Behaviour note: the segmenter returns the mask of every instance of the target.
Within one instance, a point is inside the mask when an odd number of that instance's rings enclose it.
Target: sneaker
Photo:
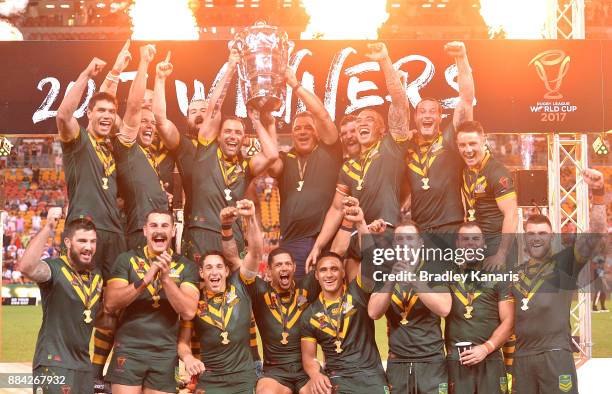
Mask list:
[[[598,308],[597,307],[593,307],[592,310],[593,313],[598,313],[600,312]]]
[[[607,309],[601,309],[600,312],[605,313],[609,312],[610,311],[606,308]]]
[[[95,379],[94,382],[94,393],[97,394],[112,394],[111,386],[109,382],[107,382],[102,379]]]

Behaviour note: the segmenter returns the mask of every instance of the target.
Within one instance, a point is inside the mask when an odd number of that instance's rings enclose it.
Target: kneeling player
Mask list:
[[[344,283],[345,271],[341,257],[328,251],[316,260],[315,275],[322,289],[318,299],[306,310],[302,317],[302,334],[301,344],[304,369],[311,379],[309,383],[313,393],[331,393],[333,388],[337,394],[352,394],[365,393],[369,394],[388,393],[388,388],[374,334],[374,322],[369,318],[367,310],[369,295],[363,288],[359,276],[348,284]],[[323,373],[316,358],[317,343],[322,347],[326,363]]]
[[[247,287],[253,303],[253,310],[262,340],[264,352],[263,377],[257,381],[257,394],[273,394],[310,393],[305,386],[309,379],[302,366],[300,343],[300,317],[309,304],[317,299],[320,289],[312,271],[300,280],[294,280],[296,265],[289,252],[280,247],[269,253],[268,265],[271,281],[267,282],[257,277],[247,283]],[[247,256],[243,262],[239,257],[237,245],[230,231],[224,229],[223,246],[224,255],[232,262],[232,266],[241,266],[245,264],[253,264],[251,256],[257,256],[263,248],[263,238],[257,226],[250,226],[247,230],[247,239],[255,241],[248,243]],[[239,211],[234,206],[222,209],[221,218],[223,225],[228,229],[231,225],[228,220],[236,220]]]
[[[173,252],[170,246],[174,233],[173,219],[171,213],[163,210],[154,210],[147,215],[143,230],[148,244],[143,248],[128,251],[119,256],[108,284],[105,300],[105,307],[110,311],[124,310],[119,322],[115,338],[114,354],[108,369],[108,376],[114,394],[149,393],[177,393],[175,371],[178,367],[177,346],[177,338],[179,330],[179,317],[184,320],[190,320],[195,314],[199,292],[198,285],[197,265],[186,258]]]
[[[44,383],[34,383],[34,393],[61,394],[68,392],[92,394],[94,377],[90,360],[89,347],[93,328],[92,321],[99,306],[100,292],[102,288],[102,274],[95,266],[93,257],[96,251],[96,228],[90,220],[76,219],[66,224],[64,244],[68,253],[57,258],[41,261],[40,257],[49,238],[54,232],[62,212],[62,208],[54,207],[49,210],[45,227],[31,240],[18,266],[18,270],[40,287],[42,297],[43,315],[42,325],[38,335],[33,363],[33,378]]]

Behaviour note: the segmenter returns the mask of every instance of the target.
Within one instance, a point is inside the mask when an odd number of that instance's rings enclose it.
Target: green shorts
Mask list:
[[[390,393],[385,374],[373,374],[367,375],[361,374],[356,376],[328,376],[334,389],[334,394],[388,394]]]
[[[291,364],[277,365],[264,364],[263,373],[262,378],[269,378],[274,380],[288,388],[294,393],[299,393],[300,389],[305,386],[309,379],[309,377],[303,369],[302,363],[295,363]]]
[[[160,359],[154,359],[150,357],[136,357],[125,354],[114,354],[108,368],[106,377],[109,382],[120,385],[145,387],[160,391],[173,393],[178,391],[177,382],[175,377],[178,367],[178,358],[177,356]]]
[[[129,234],[128,233],[126,237],[127,249],[130,250],[136,250],[141,248],[147,245],[147,241],[142,230],[140,230]]]
[[[183,255],[195,262],[197,262],[196,255],[203,256],[208,252],[213,251],[222,251],[222,241],[221,233],[214,231],[197,227],[191,227],[188,232],[184,233],[183,240],[184,240],[183,247]],[[234,232],[234,236],[240,253],[244,250],[244,241],[241,233]]]
[[[474,366],[464,366],[460,364],[458,360],[447,360],[448,373],[449,379],[449,392],[456,394],[474,394],[478,393],[495,394],[506,394],[508,391],[508,383],[503,360],[500,356],[499,358],[486,359]]]
[[[424,362],[405,362],[392,360],[388,361],[386,371],[391,393],[404,394],[408,393],[419,394],[448,394],[448,380],[446,360]]]
[[[566,350],[554,350],[530,356],[515,356],[513,366],[514,370],[513,377],[513,394],[539,394],[566,393],[577,394],[578,390],[577,375],[572,353]]]
[[[254,394],[256,379],[254,370],[249,370],[247,371],[220,375],[208,373],[201,374],[196,385],[196,394]]]
[[[93,394],[94,388],[94,375],[93,371],[85,371],[61,368],[53,366],[39,366],[33,370],[33,375],[34,379],[38,378],[42,384],[34,384],[33,389],[33,394],[64,394],[68,393],[73,394]]]

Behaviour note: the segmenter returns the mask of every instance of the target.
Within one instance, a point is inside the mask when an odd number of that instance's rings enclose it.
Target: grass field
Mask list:
[[[42,313],[40,306],[3,306],[1,310],[1,337],[0,362],[31,362],[33,355],[38,331],[41,323]],[[592,315],[593,357],[612,357],[612,317],[612,313],[599,313]],[[376,340],[383,359],[387,359],[388,348],[385,323],[384,319],[376,322]]]

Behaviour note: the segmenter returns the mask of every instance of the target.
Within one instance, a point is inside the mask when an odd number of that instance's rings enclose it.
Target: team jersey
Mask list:
[[[516,356],[522,356],[533,355],[556,349],[572,351],[571,338],[570,313],[572,298],[577,286],[577,279],[581,269],[585,267],[583,259],[579,258],[573,248],[569,247],[551,257],[545,262],[541,264],[528,264],[520,269],[519,280],[513,283],[512,292],[516,300],[515,311]],[[533,322],[545,322],[545,324],[538,324]]]
[[[320,232],[327,210],[331,204],[334,196],[338,172],[342,164],[342,148],[339,138],[333,145],[327,145],[320,141],[313,151],[305,157],[299,156],[293,149],[287,153],[281,151],[280,156],[283,163],[283,170],[278,179],[281,202],[280,207],[281,236],[284,242],[315,236]]]
[[[458,153],[456,146],[454,127],[452,123],[437,137],[431,143],[421,142],[416,137],[410,142],[406,157],[408,179],[411,191],[411,208],[412,218],[419,226],[422,232],[430,230],[444,225],[463,222],[463,207],[461,199],[461,170],[464,166],[464,162]]]
[[[200,341],[201,359],[205,366],[207,371],[215,375],[222,375],[254,370],[254,366],[250,343],[250,328],[252,303],[244,281],[241,277],[240,271],[236,271],[228,279],[228,285],[225,293],[211,294],[206,291],[202,291],[195,318],[190,322],[185,322],[186,325],[194,328],[196,338]]]
[[[89,348],[93,327],[93,320],[100,305],[100,297],[103,283],[100,271],[96,269],[89,272],[77,273],[71,266],[66,256],[62,254],[60,258],[44,260],[51,270],[51,277],[47,282],[39,283],[41,292],[43,316],[42,323],[38,336],[33,363],[34,369],[40,366],[52,366],[75,370],[90,371],[91,367]]]
[[[385,314],[388,328],[390,358],[400,361],[415,362],[433,361],[444,359],[444,342],[442,337],[440,317],[435,314],[422,302],[417,294],[410,285],[403,283],[395,283],[391,297],[391,303]]]
[[[253,310],[263,345],[264,360],[266,364],[280,365],[282,364],[301,363],[301,356],[300,341],[301,337],[300,324],[300,318],[303,312],[318,296],[320,287],[314,276],[313,271],[301,280],[294,284],[293,289],[285,293],[277,293],[269,283],[257,277],[247,283],[247,289],[253,301]]]
[[[230,161],[225,159],[216,141],[206,144],[198,143],[192,174],[192,194],[198,197],[193,199],[191,217],[188,221],[188,226],[202,228],[220,233],[221,227],[219,215],[221,210],[225,207],[235,205],[238,200],[242,199],[249,184],[253,177],[249,164],[250,159],[244,159],[239,155]],[[235,221],[233,225],[234,232],[241,233],[239,221]]]
[[[168,200],[162,184],[158,159],[149,148],[145,148],[134,141],[130,143],[120,141],[115,144],[114,152],[117,162],[117,176],[120,195],[124,198],[127,221],[126,234],[142,231],[146,221],[146,215],[154,209],[168,209]]]
[[[451,310],[445,321],[445,337],[448,360],[458,360],[458,355],[455,343],[469,341],[474,345],[480,345],[488,340],[500,323],[498,302],[511,300],[509,285],[504,282],[493,282],[475,281],[464,283],[458,280],[450,285],[452,304]],[[501,358],[501,352],[493,352],[487,358]],[[470,270],[465,270],[464,273],[470,274]]]
[[[375,340],[374,320],[370,319],[367,310],[369,295],[363,290],[359,277],[345,287],[341,298],[330,303],[325,300],[322,291],[319,295],[318,299],[309,306],[302,316],[301,331],[302,340],[317,342],[321,347],[325,356],[326,372],[331,375],[350,376],[384,373],[378,349]]]
[[[177,147],[170,152],[176,162],[177,167],[180,175],[183,189],[185,195],[184,208],[185,225],[188,227],[192,216],[192,202],[193,198],[192,187],[192,175],[197,145],[197,140],[189,138],[183,134],[179,134],[179,143]]]
[[[400,214],[400,188],[404,173],[403,158],[407,141],[395,141],[391,134],[387,134],[379,141],[360,155],[359,159],[350,159],[343,164],[338,179],[338,190],[346,191],[346,194],[357,198],[364,213],[365,219],[368,223],[376,219],[381,218],[394,225],[398,222]]]
[[[502,227],[504,216],[496,203],[516,196],[513,183],[512,176],[508,170],[502,163],[498,161],[487,151],[481,165],[477,169],[464,168],[462,176],[462,186],[461,190],[466,209],[466,220],[471,221],[475,220],[485,235],[498,235],[502,233]]]
[[[147,358],[158,358],[176,357],[177,351],[177,340],[179,329],[179,315],[172,307],[166,295],[158,276],[130,305],[125,308],[120,318],[115,336],[115,351],[135,356]],[[151,266],[153,256],[149,254],[147,247],[141,249],[128,251],[119,256],[108,282],[121,281],[130,284],[142,279]],[[191,286],[198,291],[199,277],[197,266],[191,261],[180,255],[172,254],[172,262],[170,266],[170,276],[179,288],[183,284]]]
[[[115,160],[111,151],[113,144],[103,139],[98,139],[81,127],[78,134],[74,140],[67,142],[62,142],[63,162],[69,201],[66,221],[67,223],[80,217],[88,217],[95,223],[97,229],[117,233],[123,233],[120,216],[116,201],[117,193],[117,174]]]
[[[159,171],[159,177],[162,182],[162,184],[169,193],[173,193],[174,189],[174,181],[173,177],[175,166],[175,159],[161,140],[156,140],[150,145],[149,149],[155,159],[155,161]]]

